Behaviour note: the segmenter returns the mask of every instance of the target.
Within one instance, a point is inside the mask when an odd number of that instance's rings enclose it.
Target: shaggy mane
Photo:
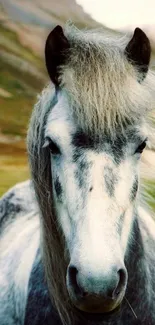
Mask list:
[[[124,53],[125,48],[129,41],[129,37],[125,36],[118,36],[114,33],[109,33],[104,29],[89,31],[90,30],[80,31],[72,25],[66,26],[65,35],[69,41],[70,47],[68,55],[68,59],[64,67],[61,67],[61,84],[68,94],[73,113],[84,131],[88,130],[95,133],[104,129],[109,129],[111,134],[115,134],[117,124],[123,128],[128,122],[132,123],[146,112],[152,108],[155,98],[152,99],[152,94],[154,98],[155,75],[150,72],[142,83],[137,82],[140,77],[139,73],[128,61]]]

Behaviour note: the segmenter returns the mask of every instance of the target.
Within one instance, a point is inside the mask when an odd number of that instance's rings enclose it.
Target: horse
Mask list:
[[[150,68],[151,47],[149,39],[141,29],[136,28],[132,36],[126,35],[121,36],[104,29],[92,30],[80,30],[69,24],[63,29],[57,25],[48,36],[45,47],[45,62],[51,82],[44,88],[35,105],[28,130],[27,147],[32,180],[17,184],[2,197],[0,204],[0,325],[138,325],[155,325],[155,319],[155,222],[152,217],[153,213],[146,203],[144,197],[142,180],[139,174],[141,157],[146,144],[153,143],[154,126],[152,122],[153,107],[155,100],[154,96],[155,74]]]

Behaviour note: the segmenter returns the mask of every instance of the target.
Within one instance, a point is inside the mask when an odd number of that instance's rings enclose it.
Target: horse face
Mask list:
[[[51,152],[51,167],[53,186],[53,192],[58,221],[65,237],[66,243],[70,258],[70,262],[68,266],[66,278],[67,288],[71,299],[75,306],[83,311],[97,313],[104,312],[108,312],[116,308],[121,302],[124,296],[127,283],[127,272],[124,262],[125,254],[130,237],[130,232],[132,225],[134,213],[134,204],[138,187],[138,163],[140,159],[140,155],[145,145],[145,137],[137,132],[137,127],[127,128],[125,135],[118,133],[113,141],[108,136],[104,134],[98,138],[89,136],[80,130],[70,113],[69,108],[62,94],[59,94],[57,103],[49,115],[45,132],[46,144]]]

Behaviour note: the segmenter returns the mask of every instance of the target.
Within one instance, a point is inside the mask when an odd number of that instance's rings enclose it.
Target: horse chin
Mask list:
[[[76,304],[75,306],[77,309],[85,314],[98,315],[96,314],[104,316],[103,315],[103,314],[109,316],[113,314],[114,314],[120,310],[121,306],[122,298],[121,300],[113,302],[104,302],[104,303],[100,305],[94,304]]]
[[[93,321],[94,323],[103,322],[103,320],[108,322],[110,321],[114,321],[116,319],[117,315],[120,315],[121,307],[121,303],[114,308],[108,311],[106,310],[105,312],[103,308],[102,309],[99,313],[99,310],[98,312],[93,310],[85,311],[87,310],[81,309],[76,307],[76,309],[80,312],[79,316],[81,316],[83,320],[84,319],[91,322]]]

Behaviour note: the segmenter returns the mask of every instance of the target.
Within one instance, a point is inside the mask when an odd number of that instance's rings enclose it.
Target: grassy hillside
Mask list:
[[[32,108],[36,99],[36,95],[42,88],[46,81],[46,77],[43,65],[43,60],[35,55],[30,49],[22,46],[15,32],[11,31],[0,24],[0,195],[4,193],[9,187],[20,181],[27,179],[29,176],[28,168],[25,145],[25,139],[27,131],[27,127]]]
[[[2,5],[0,0],[0,195],[4,193],[9,187],[20,181],[27,179],[29,175],[27,160],[25,141],[28,123],[33,106],[36,100],[36,96],[41,90],[47,81],[47,76],[44,65],[43,54],[44,43],[48,33],[56,24],[64,24],[67,19],[72,19],[79,27],[92,26],[97,26],[97,23],[92,20],[88,15],[84,13],[81,7],[77,5],[75,1],[69,0],[61,0],[57,3],[46,0],[44,2],[37,0],[32,3],[23,0],[21,5],[17,0],[5,0]]]

